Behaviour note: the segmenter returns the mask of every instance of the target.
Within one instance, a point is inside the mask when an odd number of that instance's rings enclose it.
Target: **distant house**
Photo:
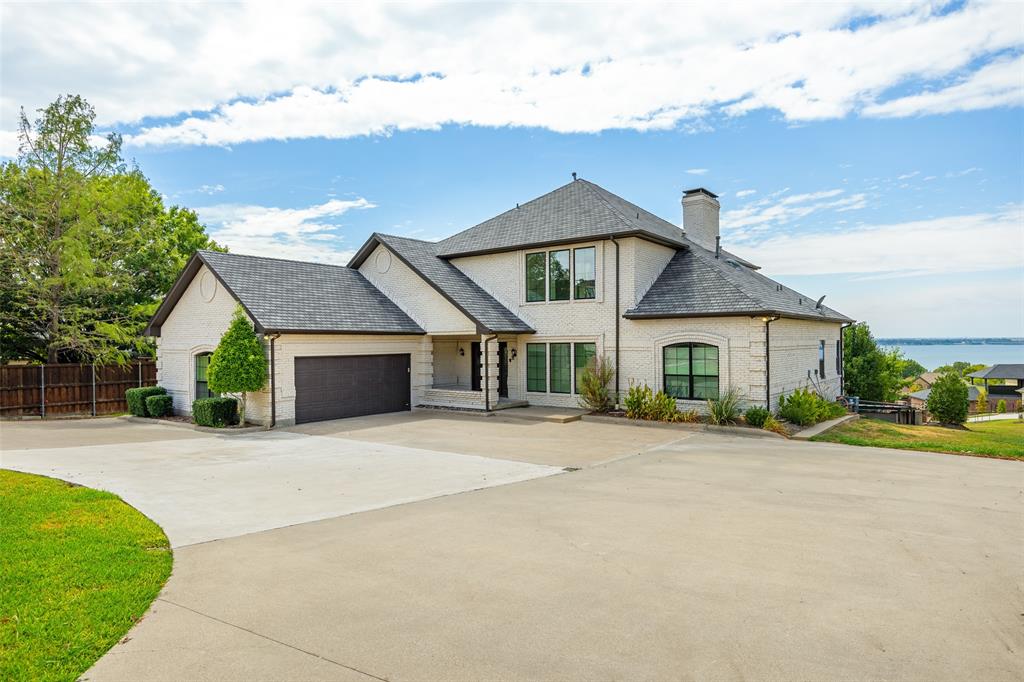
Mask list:
[[[915,379],[914,383],[923,389],[927,389],[932,387],[941,374],[937,372],[924,372]]]
[[[931,391],[931,387],[908,394],[907,397],[911,406],[916,409],[926,410],[927,401]],[[968,389],[968,411],[971,413],[977,412],[977,401],[980,395],[980,388],[969,384]]]
[[[1024,364],[998,364],[966,375],[970,382],[975,385],[980,378],[988,393],[989,410],[995,409],[999,400],[1006,400],[1007,411],[1019,411],[1022,404],[1022,394],[1020,390],[1024,385]],[[999,384],[989,384],[993,380],[1000,380]]]

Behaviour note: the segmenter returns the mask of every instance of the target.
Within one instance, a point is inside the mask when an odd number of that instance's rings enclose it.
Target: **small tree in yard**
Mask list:
[[[1000,399],[997,403],[996,411],[1001,414],[1006,413],[1007,409],[1007,404],[1005,399]]]
[[[976,412],[981,413],[988,412],[988,394],[984,386],[977,386],[979,393],[976,401]]]
[[[207,373],[208,385],[211,391],[239,395],[239,404],[240,408],[239,425],[244,427],[245,421],[246,397],[247,392],[260,391],[267,382],[267,364],[262,345],[243,309],[239,305],[236,309],[230,325],[210,359]]]
[[[968,387],[955,373],[950,372],[942,375],[932,386],[927,402],[927,410],[943,424],[961,425],[966,421],[968,409]]]

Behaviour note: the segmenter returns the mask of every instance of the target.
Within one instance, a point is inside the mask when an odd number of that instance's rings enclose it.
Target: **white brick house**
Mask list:
[[[841,391],[841,327],[852,320],[760,274],[755,266],[719,247],[717,197],[704,189],[684,193],[682,229],[585,180],[575,181],[438,243],[372,234],[347,267],[201,251],[191,260],[149,325],[148,333],[158,338],[158,380],[174,397],[176,411],[187,414],[194,399],[206,395],[204,366],[239,302],[264,338],[273,382],[251,399],[248,417],[271,425],[431,406],[491,410],[521,404],[577,407],[576,375],[594,355],[605,357],[616,368],[615,385],[622,393],[634,382],[673,394],[682,408],[704,409],[706,400],[733,386],[748,405],[777,405],[778,396],[809,385],[831,399]]]

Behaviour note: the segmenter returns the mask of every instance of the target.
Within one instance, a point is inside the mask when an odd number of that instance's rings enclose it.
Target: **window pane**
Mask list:
[[[592,343],[577,343],[574,345],[575,361],[575,373],[576,379],[575,384],[577,393],[579,392],[581,375],[585,368],[593,365],[594,358],[596,357],[596,344]]]
[[[689,397],[689,376],[674,376],[666,375],[665,380],[665,392],[672,397],[682,399]]]
[[[569,300],[570,296],[570,277],[569,250],[562,250],[549,252],[549,300]]]
[[[527,344],[527,390],[534,392],[546,392],[546,349],[545,344]]]
[[[209,354],[204,354],[195,356],[195,378],[197,382],[207,382],[207,372],[210,356]]]
[[[664,372],[668,375],[685,375],[690,373],[689,370],[690,348],[686,346],[671,346],[664,348],[663,352],[664,358]]]
[[[570,344],[566,343],[549,344],[550,362],[550,393],[570,393],[571,383]]]
[[[588,247],[574,250],[574,298],[579,299],[595,299],[596,283],[596,247]]]
[[[719,396],[718,383],[718,377],[708,376],[694,376],[693,380],[694,386],[694,398],[699,399],[717,399]]]
[[[526,298],[527,302],[541,301],[545,300],[545,253],[532,253],[526,255]]]

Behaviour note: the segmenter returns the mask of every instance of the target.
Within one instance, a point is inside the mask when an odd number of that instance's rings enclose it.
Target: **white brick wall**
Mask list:
[[[779,395],[787,394],[800,387],[815,387],[830,401],[841,393],[841,380],[836,370],[836,343],[839,338],[840,325],[836,323],[786,319],[780,319],[770,324],[770,340],[772,396],[772,408],[776,408]],[[825,340],[824,377],[818,376],[819,364],[819,340]]]
[[[382,244],[378,245],[359,269],[361,273],[394,302],[424,329],[431,333],[476,333],[476,325]]]

